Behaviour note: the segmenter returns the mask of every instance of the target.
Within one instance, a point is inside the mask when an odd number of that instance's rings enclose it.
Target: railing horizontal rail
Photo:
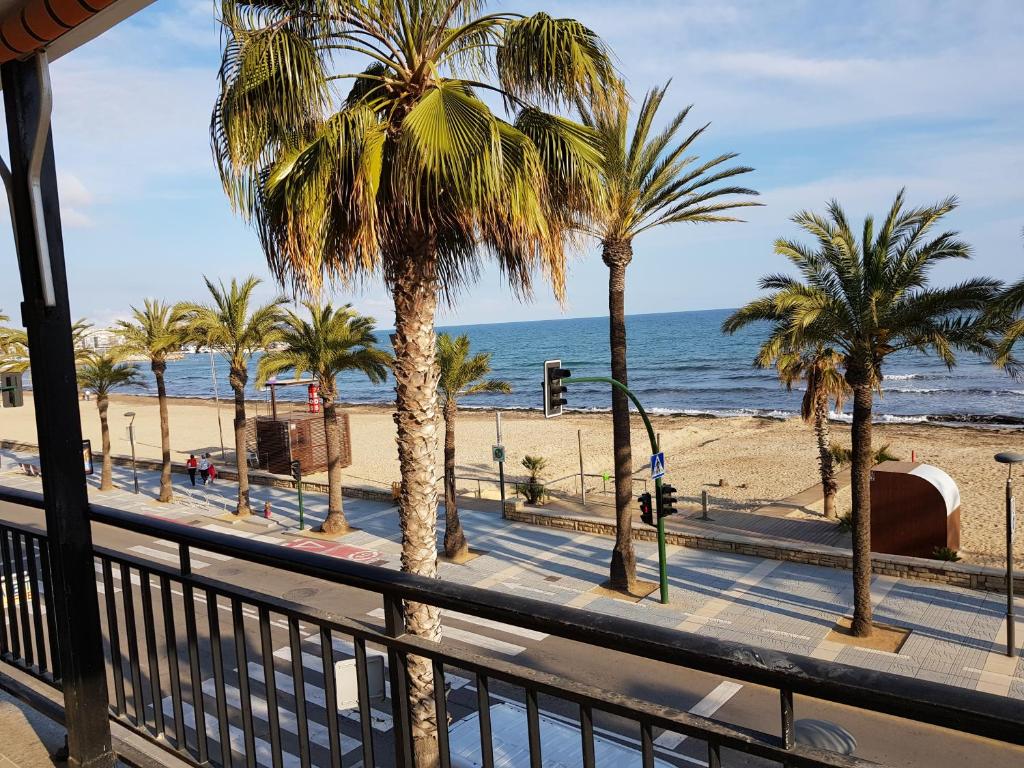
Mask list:
[[[1013,743],[1024,744],[1024,702],[961,688],[951,697],[949,687],[940,684],[687,634],[617,617],[588,613],[515,595],[496,596],[494,592],[294,550],[167,522],[92,504],[91,517],[96,522],[332,582],[382,594],[385,598],[421,602],[547,633],[568,639],[827,701],[893,715]],[[41,509],[41,495],[13,489],[0,489],[0,500]],[[331,621],[340,631],[382,643],[374,633],[335,616]],[[393,647],[428,656],[433,652],[419,645],[420,641],[406,636],[399,640],[388,638]],[[234,593],[252,601],[276,606],[275,599],[233,587]],[[138,564],[151,573],[163,573],[180,578],[173,570],[139,560]],[[190,575],[191,584],[220,591],[218,586]],[[130,558],[103,550],[101,555],[136,565]],[[488,661],[487,674],[497,675],[492,662]],[[453,658],[450,649],[445,649],[446,658]],[[321,623],[326,617],[310,617]]]

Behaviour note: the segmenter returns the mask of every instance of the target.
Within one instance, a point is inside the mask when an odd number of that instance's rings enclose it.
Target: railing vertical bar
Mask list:
[[[0,555],[3,565],[4,583],[7,597],[8,615],[10,630],[10,651],[14,662],[21,662],[21,652],[20,629],[18,619],[18,610],[14,587],[14,571],[12,567],[11,550],[12,545],[8,533],[12,539],[15,532],[4,529],[0,541]]]
[[[208,621],[212,663],[214,678],[214,685],[222,764],[226,768],[232,765],[232,752],[226,698],[222,648],[217,599],[217,594],[212,590],[206,589]],[[201,688],[197,695],[202,696]]]
[[[268,723],[271,748],[272,768],[283,768],[283,761],[277,695],[277,690],[273,642],[269,610],[261,605],[258,612],[260,629],[262,663],[263,667],[268,715]]]
[[[249,680],[244,618],[241,601],[236,598],[231,598],[231,606],[238,677],[238,684],[245,750],[245,759],[247,768],[256,768],[256,757],[255,738]]]
[[[649,722],[644,721],[640,723],[641,737],[641,746],[642,768],[654,768],[655,764],[654,759],[654,744],[652,727]]]
[[[542,760],[538,698],[538,694],[535,689],[527,688],[525,694],[529,751],[531,768],[542,768]]]
[[[370,709],[370,699],[368,681],[366,643],[362,638],[356,638],[354,644],[356,667],[363,760],[364,766],[374,766],[373,732]]]
[[[595,750],[593,724],[593,713],[591,707],[585,704],[581,704],[579,708],[580,727],[582,746],[582,755],[584,768],[595,768]]]
[[[490,711],[489,678],[485,675],[477,673],[476,678],[478,706],[478,716],[481,744],[482,768],[494,768],[493,737],[491,724]]]
[[[37,544],[36,537],[29,534],[26,538],[26,551],[29,580],[31,584],[31,594],[33,625],[33,633],[35,637],[36,649],[36,664],[40,673],[45,673],[47,669],[46,641],[41,606],[39,570],[37,566],[36,555]]]
[[[26,579],[26,566],[25,555],[22,542],[22,536],[17,532],[13,532],[12,538],[14,550],[13,557],[16,568],[15,576],[18,587],[18,596],[23,644],[23,656],[26,667],[34,666],[34,658],[29,610],[29,586]]]
[[[780,689],[781,731],[781,738],[783,747],[788,750],[793,748],[795,742],[794,731],[794,710],[793,695],[792,691],[785,689]]]
[[[449,733],[444,663],[436,658],[432,663],[434,686],[435,713],[437,720],[438,749],[439,761],[441,768],[450,768],[450,756]]]
[[[395,748],[395,756],[397,768],[414,768],[409,702],[408,663],[406,654],[388,646],[388,659],[394,728]],[[383,606],[385,613],[385,632],[392,637],[398,637],[404,633],[404,620],[401,600],[389,594],[383,594]]]
[[[190,672],[190,683],[198,762],[207,763],[209,758],[203,693],[201,685],[202,680],[198,649],[198,635],[196,618],[194,590],[191,581],[191,570],[189,552],[187,545],[179,545],[179,558],[182,581],[182,589]]]
[[[130,567],[125,563],[121,563],[120,568],[126,636],[126,642],[132,682],[132,696],[135,724],[139,726],[145,726],[144,717],[145,713],[143,701],[137,630],[134,607],[134,600]]]
[[[721,768],[721,763],[720,746],[716,743],[708,740],[707,745],[707,758],[708,768]]]
[[[330,758],[332,768],[341,768],[341,755],[340,732],[338,720],[337,692],[335,685],[334,655],[332,634],[329,628],[321,626],[320,631],[321,654],[324,683],[327,725],[330,744]]]
[[[165,731],[162,704],[162,693],[155,624],[152,600],[152,588],[151,573],[147,570],[140,569],[140,587],[142,600],[144,629],[147,648],[148,668],[155,730],[158,735],[164,735]]]
[[[44,602],[46,610],[46,621],[50,658],[49,663],[52,679],[57,683],[61,678],[59,643],[52,603],[52,576],[50,566],[48,541],[41,537],[39,541],[41,576],[44,586]]]
[[[6,595],[0,599],[0,616],[3,620],[3,625],[0,629],[0,655],[7,656],[11,648],[8,642],[8,626],[12,626],[8,617],[8,605],[13,614],[14,608],[13,598],[8,598]],[[0,580],[5,588],[9,585],[6,551],[4,551],[0,568]],[[0,527],[0,549],[5,549],[7,532],[6,528]]]
[[[309,741],[304,676],[301,653],[301,637],[299,619],[290,616],[288,621],[289,631],[289,643],[294,687],[299,753],[301,768],[310,768]]]
[[[111,561],[103,558],[101,564],[107,620],[107,628],[110,651],[115,698],[115,711],[117,715],[122,716],[127,715],[122,655],[121,648],[121,634],[118,627],[118,622],[115,591],[113,580]]]
[[[182,752],[187,751],[182,702],[178,648],[170,580],[167,575],[160,575],[161,604],[164,629],[165,645],[174,723],[175,747]]]

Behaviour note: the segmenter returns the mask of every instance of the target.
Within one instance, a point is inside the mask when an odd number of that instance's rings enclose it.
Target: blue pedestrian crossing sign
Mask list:
[[[665,474],[665,459],[664,452],[660,452],[652,455],[650,461],[651,475],[651,479],[657,479],[663,477]]]

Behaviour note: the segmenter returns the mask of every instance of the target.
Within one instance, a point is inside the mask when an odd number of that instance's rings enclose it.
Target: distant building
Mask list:
[[[90,329],[82,338],[82,346],[86,349],[99,352],[107,352],[122,342],[120,335],[109,329]]]

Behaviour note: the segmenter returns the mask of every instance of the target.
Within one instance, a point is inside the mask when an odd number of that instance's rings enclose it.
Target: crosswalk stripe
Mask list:
[[[447,625],[442,625],[442,636],[487,649],[508,656],[515,656],[525,651],[525,647],[480,634],[471,632]],[[380,619],[384,618],[383,609],[376,609],[366,614],[372,617]]]
[[[255,749],[255,759],[258,764],[268,766],[273,766],[271,745],[265,740],[255,735],[254,739]],[[229,723],[229,737],[231,748],[240,754],[245,754],[245,738],[243,729]],[[208,712],[204,712],[207,735],[213,741],[219,743],[219,727],[217,719]],[[195,713],[192,705],[187,702],[182,702],[183,714],[183,719],[195,732]],[[298,768],[301,764],[298,756],[282,750],[282,763],[287,768]],[[162,708],[165,714],[173,717],[173,704],[169,697],[162,700]]]
[[[689,713],[703,717],[710,717],[722,707],[728,700],[742,689],[742,685],[731,681],[725,681],[721,683],[699,702],[689,709]],[[665,731],[653,741],[657,745],[672,750],[677,748],[682,742],[686,740],[688,736],[672,731]]]
[[[276,544],[281,542],[280,538],[265,534],[253,533],[234,529],[230,527],[213,524],[201,526],[205,530],[221,533],[241,538],[267,542]]]
[[[329,732],[326,726],[312,719],[307,717],[307,728],[310,741],[326,749],[330,749],[330,741]],[[284,730],[297,736],[299,732],[297,717],[291,710],[278,706],[278,719],[280,727]],[[269,722],[269,708],[266,700],[258,696],[250,695],[249,699],[251,704],[253,716],[262,721]],[[228,705],[237,709],[241,709],[241,696],[238,688],[229,684],[224,684],[225,698]],[[216,696],[216,689],[215,682],[212,678],[204,681],[202,685],[203,692],[212,698]]]
[[[141,545],[137,545],[129,548],[130,551],[158,560],[160,560],[177,565],[180,563],[179,557],[166,552]],[[193,569],[196,570],[207,567],[209,563],[193,559],[191,563]]]
[[[476,624],[535,641],[540,641],[550,636],[546,633],[519,627],[488,619],[469,615],[454,611],[442,611],[443,615],[464,622]]]
[[[225,561],[231,561],[233,557],[190,546],[189,549],[191,554],[198,554],[202,557]],[[153,543],[173,549],[176,553],[179,549],[179,544],[168,540],[160,539],[156,539]]]

